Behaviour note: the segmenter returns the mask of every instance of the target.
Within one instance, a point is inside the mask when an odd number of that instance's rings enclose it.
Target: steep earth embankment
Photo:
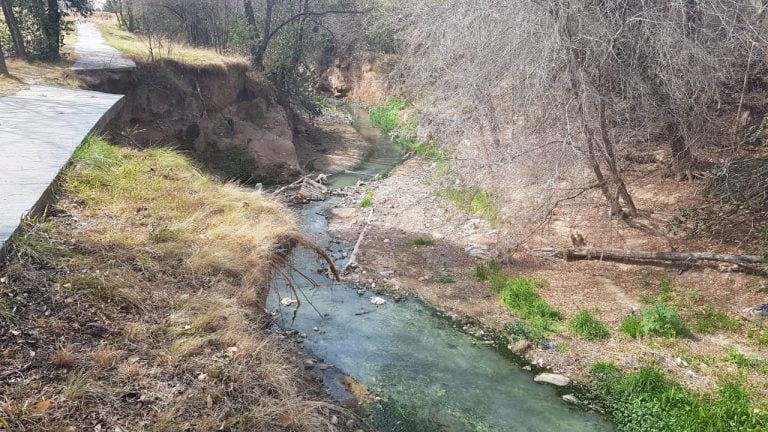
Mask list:
[[[109,124],[109,129],[116,141],[135,146],[172,145],[191,151],[208,166],[225,177],[252,182],[267,182],[284,180],[296,174],[300,167],[293,142],[294,134],[289,115],[280,103],[272,87],[259,75],[248,70],[246,64],[232,63],[226,65],[194,66],[165,60],[158,62],[139,65],[135,72],[101,72],[84,75],[82,79],[88,87],[95,90],[126,95],[126,104],[117,118]]]

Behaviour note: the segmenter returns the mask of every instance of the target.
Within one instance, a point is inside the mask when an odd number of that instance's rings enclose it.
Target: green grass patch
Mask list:
[[[690,333],[684,324],[676,308],[673,304],[663,301],[659,301],[646,307],[638,314],[633,312],[624,318],[621,328],[622,332],[634,338],[638,338],[644,336],[655,336],[671,338],[686,335]]]
[[[403,98],[391,98],[382,105],[377,105],[372,107],[369,112],[369,117],[372,123],[387,133],[391,133],[397,129],[400,123],[400,114],[408,105],[407,101]]]
[[[544,332],[554,331],[558,323],[563,317],[561,312],[544,301],[538,294],[539,290],[545,286],[545,281],[527,277],[498,274],[490,279],[492,289],[498,294],[502,304],[511,309],[522,319],[532,326]]]
[[[507,324],[505,329],[512,339],[517,340],[527,340],[538,345],[543,345],[546,341],[548,332],[542,328],[532,325],[525,321],[521,320],[517,320]]]
[[[595,340],[610,338],[610,332],[607,326],[600,321],[595,315],[597,311],[594,309],[584,309],[577,312],[569,321],[569,326],[572,332],[577,335],[580,339],[587,340]]]
[[[761,322],[747,332],[748,338],[754,343],[761,347],[768,346],[768,326]]]
[[[408,107],[408,102],[403,98],[393,98],[388,100],[382,105],[373,106],[369,111],[369,117],[373,124],[391,136],[394,141],[400,146],[403,152],[411,153],[420,158],[439,163],[439,171],[444,171],[444,165],[450,154],[431,141],[421,141],[416,138],[416,132],[417,122],[413,116],[403,121],[402,114]]]
[[[359,207],[362,208],[369,208],[373,206],[374,204],[375,192],[371,190],[370,190],[365,193],[365,194],[359,203]]]
[[[753,358],[733,349],[729,349],[726,360],[727,360],[741,368],[756,370],[763,373],[768,373],[768,361],[760,359]]]
[[[436,195],[444,198],[451,202],[463,211],[469,214],[481,216],[492,226],[497,226],[501,221],[501,211],[497,201],[497,197],[492,192],[461,187],[462,186],[454,186],[438,192],[437,191]]]
[[[413,245],[418,247],[433,246],[434,244],[434,240],[430,238],[418,237],[414,239],[413,238],[412,243]]]
[[[625,316],[620,327],[621,332],[626,334],[633,338],[638,338],[642,336],[641,317],[638,313],[633,312]]]
[[[636,372],[627,373],[619,371],[613,363],[597,363],[592,368],[595,396],[621,432],[667,431],[671,432],[764,431],[768,428],[768,415],[764,412],[755,412],[748,393],[740,381],[728,380],[720,382],[717,391],[711,395],[704,396],[693,393],[666,377],[660,369],[653,367],[645,367]]]

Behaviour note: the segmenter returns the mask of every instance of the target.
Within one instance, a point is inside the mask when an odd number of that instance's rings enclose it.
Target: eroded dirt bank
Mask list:
[[[560,329],[543,344],[515,343],[509,347],[531,362],[548,367],[583,382],[588,381],[590,366],[597,361],[613,361],[623,368],[632,369],[651,364],[660,366],[690,388],[706,392],[712,391],[721,378],[734,375],[746,375],[749,388],[763,401],[766,396],[765,377],[753,370],[744,369],[731,360],[733,351],[755,358],[764,358],[766,352],[759,336],[764,328],[760,318],[742,315],[742,309],[764,302],[764,279],[739,273],[726,273],[710,268],[660,267],[593,261],[567,262],[508,247],[520,241],[515,231],[520,228],[504,222],[494,227],[477,215],[467,214],[439,195],[445,186],[440,180],[439,168],[427,162],[411,159],[396,169],[386,179],[349,189],[350,195],[342,205],[331,212],[330,232],[353,242],[368,224],[357,258],[360,268],[350,276],[364,286],[396,295],[412,293],[420,296],[438,308],[463,319],[470,319],[501,332],[517,318],[512,310],[502,305],[497,294],[473,276],[477,265],[492,260],[503,262],[504,272],[540,278],[547,283],[539,293],[546,302],[562,311],[564,318]],[[632,339],[620,330],[624,318],[633,311],[638,311],[660,296],[665,289],[670,299],[677,306],[691,331],[690,336],[673,339],[653,338]],[[598,318],[609,326],[610,338],[598,341],[583,341],[569,330],[568,319],[580,310],[594,309]],[[568,244],[569,222],[554,221],[535,231],[535,244],[547,246]],[[372,208],[360,208],[359,204],[365,195],[374,196]],[[640,202],[647,205],[659,195],[643,190],[638,196],[648,197]],[[642,237],[625,233],[620,238],[636,246]],[[719,326],[710,322],[713,316],[727,317],[727,325]],[[652,237],[645,244],[660,242]]]
[[[173,146],[191,151],[208,166],[224,177],[251,182],[277,182],[291,178],[299,172],[299,162],[294,142],[294,123],[270,84],[258,74],[248,70],[247,65],[235,62],[222,65],[195,66],[164,60],[153,63],[140,64],[135,72],[100,72],[82,75],[82,80],[88,88],[104,92],[126,94],[126,104],[117,118],[110,123],[108,131],[118,143],[143,148],[159,145]]]

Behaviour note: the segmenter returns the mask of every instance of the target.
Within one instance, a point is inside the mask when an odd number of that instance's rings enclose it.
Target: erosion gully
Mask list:
[[[294,280],[301,292],[303,305],[294,317],[295,306],[281,307],[279,299],[291,296],[290,290],[279,282],[270,298],[269,307],[276,314],[279,325],[296,331],[303,336],[305,350],[334,368],[322,370],[316,367],[328,392],[339,401],[350,401],[352,396],[342,382],[345,375],[370,388],[379,398],[361,409],[361,414],[373,429],[381,432],[538,431],[610,431],[614,428],[598,414],[568,405],[561,400],[562,390],[533,382],[532,372],[522,369],[523,363],[506,351],[503,344],[493,344],[461,331],[462,326],[416,298],[410,297],[398,302],[385,296],[386,304],[379,306],[371,304],[372,291],[360,296],[354,283],[332,281],[317,273],[324,265],[313,252],[297,248],[292,257],[294,267],[305,275],[315,274],[316,287],[296,272]],[[332,187],[344,187],[378,174],[384,175],[400,161],[400,151],[396,144],[382,135],[370,124],[365,111],[353,105],[348,105],[357,131],[374,145],[370,154],[355,171],[332,176],[329,181]],[[345,263],[354,245],[329,236],[326,213],[338,203],[336,197],[325,201],[306,204],[298,209],[299,222],[306,232],[332,253],[341,268]]]

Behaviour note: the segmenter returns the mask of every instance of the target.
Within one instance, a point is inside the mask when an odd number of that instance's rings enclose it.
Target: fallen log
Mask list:
[[[612,249],[580,248],[576,249],[563,249],[553,250],[556,257],[567,259],[616,259],[639,260],[680,261],[707,261],[726,262],[736,264],[759,264],[767,262],[765,257],[754,255],[732,255],[703,252],[681,252],[659,251],[643,251]]]
[[[569,260],[599,260],[622,261],[656,261],[685,262],[704,261],[730,263],[755,273],[768,274],[764,269],[754,266],[768,263],[766,257],[754,255],[733,255],[702,252],[643,251],[615,249],[581,248],[540,248],[532,251],[550,254],[558,258]]]

